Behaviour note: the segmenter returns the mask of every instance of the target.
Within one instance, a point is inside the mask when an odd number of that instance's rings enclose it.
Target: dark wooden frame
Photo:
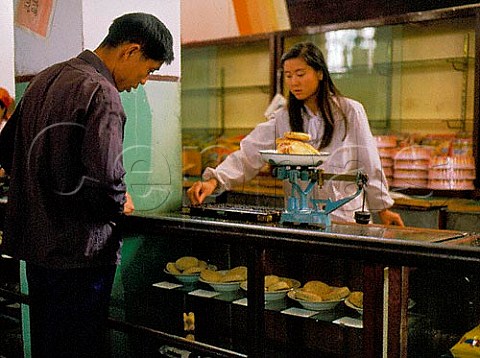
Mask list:
[[[388,267],[389,291],[388,312],[388,338],[387,349],[389,358],[404,358],[407,354],[407,335],[408,267],[424,267],[466,274],[477,271],[480,266],[480,249],[457,244],[478,239],[476,235],[453,239],[454,245],[449,242],[435,243],[356,236],[341,234],[341,228],[332,232],[324,232],[320,230],[308,230],[271,225],[259,225],[211,219],[190,217],[174,214],[160,214],[153,217],[128,217],[125,228],[132,234],[178,236],[195,237],[196,241],[200,240],[205,241],[205,245],[224,243],[241,243],[247,253],[248,278],[249,286],[254,288],[248,291],[248,328],[249,332],[248,357],[265,357],[266,346],[265,333],[264,283],[263,279],[268,263],[266,256],[266,250],[300,251],[362,261],[364,265],[364,292],[369,292],[364,297],[363,358],[375,358],[381,356],[383,351],[383,311],[374,308],[384,306],[383,289],[384,268]],[[151,331],[152,335],[181,347],[210,353],[217,357],[242,355],[238,352],[221,352],[220,348],[186,341],[180,337],[170,337],[165,332]],[[124,322],[110,320],[117,330],[144,330],[149,328],[141,326],[132,326]],[[408,228],[417,231],[431,231],[426,229]],[[456,232],[450,231],[454,237]]]

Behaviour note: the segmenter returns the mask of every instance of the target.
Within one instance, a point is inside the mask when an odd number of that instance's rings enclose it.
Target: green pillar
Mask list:
[[[22,325],[23,345],[24,354],[24,358],[31,358],[31,350],[30,329],[29,306],[25,304],[21,304]],[[20,293],[28,295],[28,285],[26,275],[26,265],[25,261],[21,260],[20,263]]]

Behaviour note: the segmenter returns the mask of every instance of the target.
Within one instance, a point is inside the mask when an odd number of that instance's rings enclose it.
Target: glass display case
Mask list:
[[[452,357],[449,350],[462,336],[480,323],[480,294],[478,290],[480,261],[479,236],[458,231],[389,227],[376,225],[334,224],[327,229],[195,216],[177,212],[146,217],[134,216],[126,217],[122,262],[118,268],[111,299],[109,320],[112,357],[259,357],[378,357],[384,354],[390,358],[403,357]],[[221,272],[242,268],[245,275],[218,283],[195,270],[186,272],[200,264],[202,260],[207,268]],[[0,298],[28,304],[28,297],[3,286],[6,274],[1,281]],[[18,278],[18,267],[5,267],[3,257],[1,262],[5,272]],[[326,299],[316,300],[300,296],[299,292],[308,292]],[[171,262],[181,273],[171,270]]]
[[[159,349],[168,350],[180,349],[199,357],[319,357],[379,357],[385,352],[389,358],[402,357],[449,357],[449,349],[469,330],[479,324],[478,266],[480,258],[478,248],[468,245],[478,241],[478,237],[461,232],[349,224],[336,224],[327,230],[287,227],[276,224],[252,223],[183,215],[173,213],[150,218],[130,217],[125,243],[123,264],[119,268],[111,306],[111,324],[114,329],[124,333],[123,354],[130,352],[147,357],[156,355]],[[247,280],[213,285],[201,275],[171,273],[167,265],[186,257],[200,259],[220,271],[241,267],[248,268]],[[308,282],[320,282],[332,288],[347,289],[347,293],[337,299],[312,302],[296,296],[297,291],[307,290]],[[292,287],[270,291],[267,282],[273,276],[292,282]],[[361,303],[353,299],[352,292],[364,294]]]

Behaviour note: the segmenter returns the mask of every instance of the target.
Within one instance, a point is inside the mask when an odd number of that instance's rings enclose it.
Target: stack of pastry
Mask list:
[[[397,140],[396,136],[392,135],[382,135],[378,136],[375,136],[376,141],[376,145],[378,150],[381,161],[383,171],[389,184],[391,184],[393,180],[393,168],[394,162],[393,158],[395,154],[397,144]]]
[[[363,309],[363,292],[359,291],[353,291],[348,297],[348,302],[349,302],[354,306],[360,309]]]
[[[265,291],[268,292],[272,292],[291,289],[293,287],[293,283],[291,279],[286,278],[282,278],[276,275],[266,275],[265,278]]]
[[[331,286],[321,281],[308,281],[303,287],[296,290],[294,297],[297,299],[312,302],[335,301],[339,301],[350,295],[350,290],[346,287],[337,287]]]
[[[392,185],[398,187],[421,188],[426,188],[428,179],[428,168],[433,148],[422,146],[410,146],[403,148],[397,152],[394,158],[394,166],[393,181]]]
[[[208,267],[207,263],[204,261],[192,256],[183,256],[178,259],[174,262],[168,262],[166,266],[166,270],[170,273],[174,275],[186,275],[199,274],[200,272]]]
[[[432,158],[428,172],[428,187],[432,189],[463,190],[474,190],[475,168],[474,156],[459,155],[457,156],[436,156]]]
[[[229,270],[219,271],[209,269],[205,269],[200,272],[201,279],[207,282],[218,283],[241,282],[247,280],[247,267],[243,266],[238,266]]]
[[[285,132],[283,138],[276,138],[277,152],[283,154],[303,154],[318,155],[319,151],[317,150],[307,142],[311,139],[310,135],[306,133],[300,132]]]

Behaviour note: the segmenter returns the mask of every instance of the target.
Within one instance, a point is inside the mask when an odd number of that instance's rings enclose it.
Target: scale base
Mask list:
[[[331,226],[331,221],[329,215],[319,211],[310,210],[312,211],[290,212],[286,211],[281,214],[280,223],[305,224],[314,225],[318,225],[325,228]]]

